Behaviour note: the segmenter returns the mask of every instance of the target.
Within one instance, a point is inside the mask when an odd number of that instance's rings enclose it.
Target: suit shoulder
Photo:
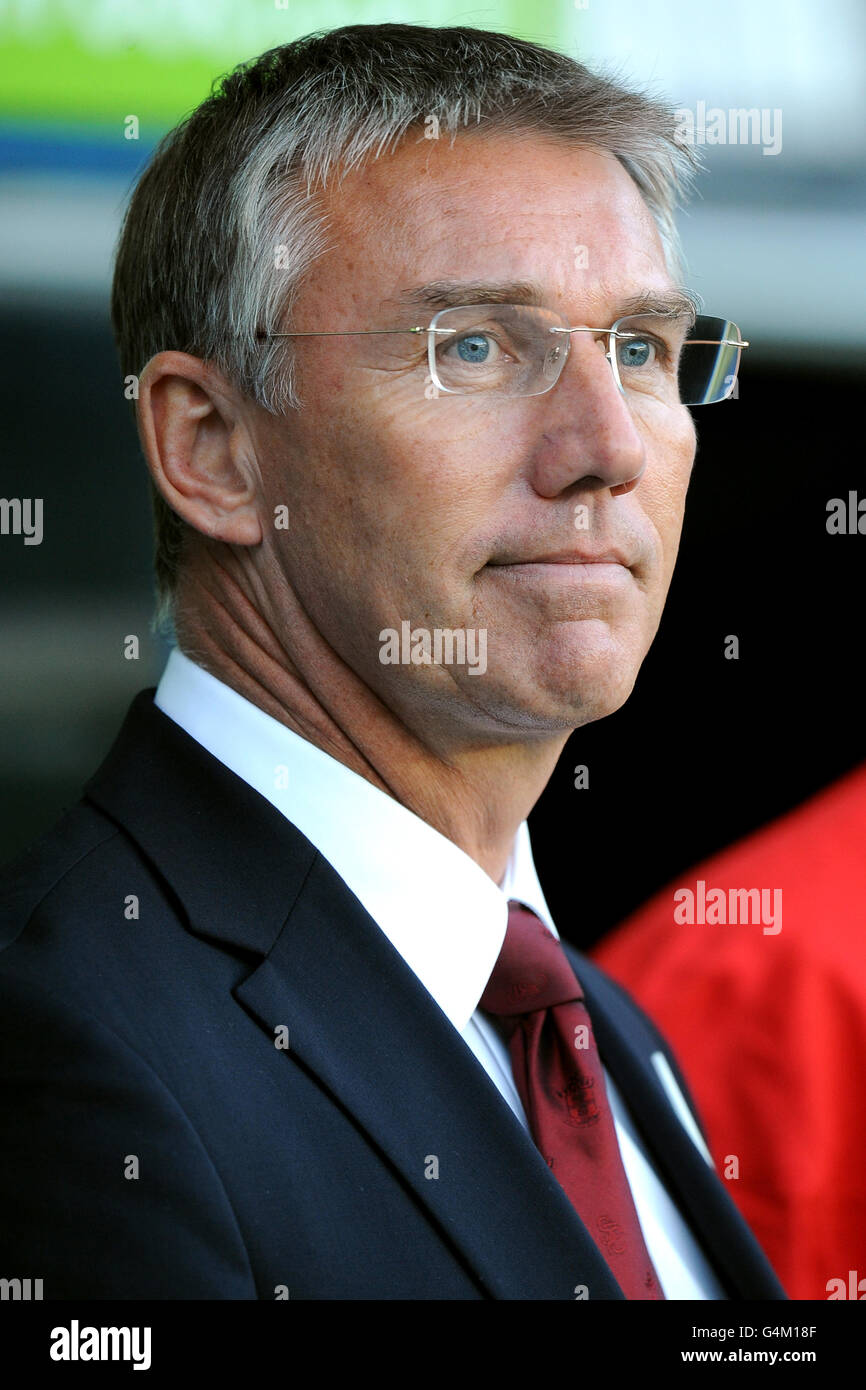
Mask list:
[[[81,865],[103,846],[121,836],[118,827],[93,806],[82,800],[64,814],[55,825],[13,860],[0,869],[0,958],[19,939],[36,912],[49,896],[64,885]]]

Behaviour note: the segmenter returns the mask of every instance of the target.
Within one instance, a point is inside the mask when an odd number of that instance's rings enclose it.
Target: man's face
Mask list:
[[[532,397],[434,396],[429,384],[425,334],[294,339],[300,410],[278,420],[257,409],[253,423],[267,525],[277,505],[289,506],[289,529],[268,531],[260,562],[273,594],[287,581],[321,635],[400,719],[425,741],[447,737],[463,745],[562,733],[613,711],[627,698],[657,628],[675,560],[696,440],[688,410],[647,400],[631,405],[616,387],[603,342],[581,332],[571,336],[571,355],[552,390]],[[399,306],[401,293],[432,281],[535,282],[543,303],[571,325],[610,326],[633,295],[673,289],[654,222],[634,183],[613,156],[543,140],[469,135],[432,142],[412,136],[395,151],[349,175],[325,196],[332,244],[303,284],[290,326],[298,331],[425,327],[433,311]],[[486,671],[473,672],[470,665],[383,664],[381,631],[414,628],[486,631]],[[624,564],[553,563],[543,557],[617,552]],[[610,491],[640,475],[625,496]],[[291,631],[280,634],[291,652]]]

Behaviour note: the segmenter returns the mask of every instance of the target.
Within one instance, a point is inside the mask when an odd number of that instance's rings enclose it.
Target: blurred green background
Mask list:
[[[0,112],[5,116],[94,123],[116,133],[119,114],[133,109],[150,132],[167,128],[206,96],[215,74],[266,50],[310,32],[352,23],[409,22],[428,25],[466,24],[518,33],[529,30],[555,41],[571,15],[554,0],[510,0],[494,5],[467,6],[434,2],[395,6],[320,0],[160,0],[135,5],[127,0],[22,0],[0,8]]]

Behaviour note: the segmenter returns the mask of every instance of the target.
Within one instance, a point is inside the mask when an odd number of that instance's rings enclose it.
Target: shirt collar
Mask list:
[[[255,789],[303,833],[342,878],[459,1032],[465,1029],[488,982],[505,938],[508,899],[523,901],[557,934],[535,870],[527,823],[519,826],[501,886],[497,885],[469,855],[395,799],[288,728],[174,648],[156,691],[155,704],[229,769]]]

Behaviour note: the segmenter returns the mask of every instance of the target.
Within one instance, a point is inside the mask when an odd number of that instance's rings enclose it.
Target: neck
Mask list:
[[[498,885],[504,875],[516,833],[548,781],[567,735],[539,742],[497,742],[481,746],[477,739],[454,746],[419,720],[424,736],[399,719],[318,633],[293,594],[285,588],[264,603],[260,588],[250,586],[246,556],[235,551],[228,562],[211,552],[185,563],[176,593],[175,622],[179,647],[186,656],[290,729],[396,799],[470,855]]]

